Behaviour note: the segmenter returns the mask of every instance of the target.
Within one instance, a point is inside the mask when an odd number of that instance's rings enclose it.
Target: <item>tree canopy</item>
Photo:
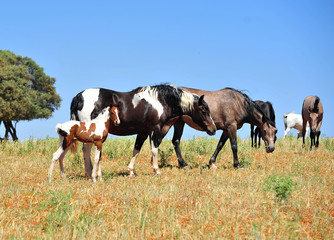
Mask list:
[[[12,134],[7,127],[7,125],[11,125],[14,131],[12,121],[29,120],[41,118],[47,118],[51,117],[53,111],[59,108],[61,100],[60,96],[56,92],[54,85],[56,79],[49,76],[44,73],[44,69],[38,65],[30,58],[17,55],[7,50],[0,50],[0,123],[3,122],[6,128],[6,135],[8,135],[8,130]],[[15,137],[12,136],[15,141],[16,131],[15,132]]]

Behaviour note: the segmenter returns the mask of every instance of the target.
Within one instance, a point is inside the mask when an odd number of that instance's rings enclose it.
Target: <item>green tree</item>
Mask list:
[[[52,116],[52,112],[60,107],[61,98],[56,92],[54,85],[55,79],[45,74],[43,68],[38,65],[30,58],[17,55],[7,50],[0,50],[0,124],[3,123],[6,129],[5,138],[8,138],[8,134],[10,133],[13,140],[18,140],[16,133],[16,125],[12,124],[22,120],[29,120],[41,118],[48,118]]]

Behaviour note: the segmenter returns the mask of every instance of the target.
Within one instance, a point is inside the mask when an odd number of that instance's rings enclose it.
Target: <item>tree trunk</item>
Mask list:
[[[5,135],[4,139],[8,139],[8,134],[10,133],[13,140],[13,141],[17,141],[18,139],[17,135],[16,134],[16,128],[13,126],[12,121],[3,121],[6,129]]]

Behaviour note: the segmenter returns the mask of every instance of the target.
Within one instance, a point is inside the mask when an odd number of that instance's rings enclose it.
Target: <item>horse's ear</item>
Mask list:
[[[199,105],[203,105],[204,97],[204,95],[203,95],[201,96],[200,97],[198,103]]]
[[[119,99],[117,95],[115,94],[113,94],[112,97],[112,105],[114,106],[118,106],[119,104]]]

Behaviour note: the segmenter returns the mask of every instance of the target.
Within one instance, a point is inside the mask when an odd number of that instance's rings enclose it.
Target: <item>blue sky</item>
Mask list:
[[[0,49],[9,50],[18,55],[30,57],[45,70],[46,74],[56,78],[56,89],[62,100],[61,107],[48,119],[17,122],[18,136],[20,140],[35,138],[56,137],[55,127],[57,123],[69,120],[71,99],[79,92],[87,88],[102,87],[120,91],[129,91],[137,87],[163,83],[172,83],[176,86],[184,86],[208,90],[216,90],[226,87],[231,87],[242,90],[254,100],[272,101],[275,110],[279,138],[284,134],[283,114],[292,111],[300,113],[303,100],[307,95],[319,95],[325,109],[322,133],[328,137],[334,137],[334,128],[332,122],[334,115],[333,103],[334,85],[334,1],[315,1],[303,0],[285,1],[151,1],[1,1],[0,6]],[[207,135],[187,127],[184,134],[185,138]],[[245,124],[237,133],[244,139],[250,135],[249,125]],[[4,136],[4,128],[0,127],[0,137]],[[171,138],[173,130],[166,136]],[[219,131],[215,137],[221,137]]]

